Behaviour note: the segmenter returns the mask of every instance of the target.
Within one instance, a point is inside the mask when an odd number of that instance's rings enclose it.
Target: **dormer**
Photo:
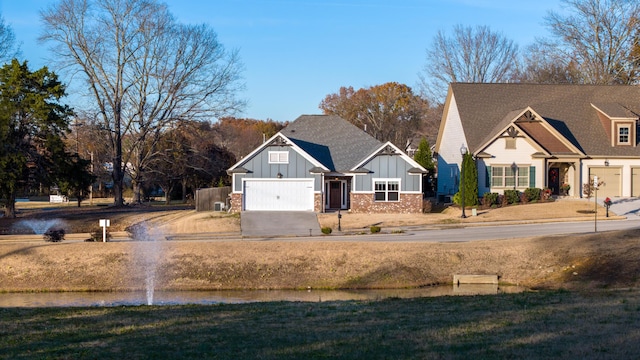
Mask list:
[[[634,113],[622,105],[617,103],[591,103],[591,105],[596,111],[600,121],[610,140],[611,147],[622,146],[631,146],[635,147],[637,144],[637,137],[638,115]]]

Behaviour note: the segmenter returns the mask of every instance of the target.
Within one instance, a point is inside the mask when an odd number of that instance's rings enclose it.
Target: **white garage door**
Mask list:
[[[598,176],[599,181],[603,181],[603,185],[598,189],[598,198],[613,197],[617,197],[621,196],[621,175],[622,169],[618,167],[590,167],[589,170],[589,175],[591,182],[594,176]]]
[[[313,189],[314,183],[314,179],[244,179],[244,210],[265,211],[314,211],[314,193]]]

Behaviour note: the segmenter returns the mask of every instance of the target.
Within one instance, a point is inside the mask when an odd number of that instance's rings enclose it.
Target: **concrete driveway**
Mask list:
[[[243,237],[270,237],[293,236],[301,237],[306,236],[316,236],[321,234],[319,223],[315,212],[307,211],[245,211],[241,213],[241,232]]]

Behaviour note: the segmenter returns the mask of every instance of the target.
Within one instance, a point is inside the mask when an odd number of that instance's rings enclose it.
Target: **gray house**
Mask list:
[[[427,171],[392,143],[382,143],[340,117],[325,115],[302,115],[226,171],[232,176],[231,210],[236,212],[256,210],[283,211],[309,211],[322,212],[340,210],[369,213],[399,213],[422,212],[422,177]]]

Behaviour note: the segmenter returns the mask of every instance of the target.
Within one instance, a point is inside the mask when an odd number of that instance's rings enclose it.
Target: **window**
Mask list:
[[[530,170],[530,166],[519,166],[515,167],[511,165],[491,165],[491,187],[500,188],[524,188],[529,187],[530,183],[529,180]]]
[[[400,180],[386,180],[378,179],[374,181],[374,200],[380,202],[388,202],[399,201]]]
[[[269,163],[272,164],[288,164],[289,162],[288,157],[289,159],[289,153],[285,151],[269,151],[268,155],[269,157]]]
[[[618,129],[618,144],[630,144],[630,127],[628,126],[619,126]]]

